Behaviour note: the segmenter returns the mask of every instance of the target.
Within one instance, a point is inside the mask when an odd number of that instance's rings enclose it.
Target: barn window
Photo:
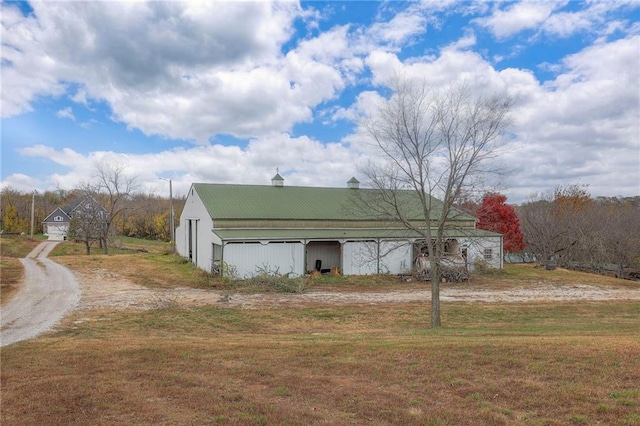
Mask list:
[[[63,221],[63,217],[61,216],[55,216],[54,218],[54,222],[61,222]]]
[[[222,246],[217,244],[213,243],[213,260],[214,262],[217,261],[219,262],[222,258]]]
[[[455,255],[459,254],[459,245],[457,240],[455,239],[449,239],[444,242],[444,253],[447,255]]]
[[[493,252],[491,248],[487,248],[485,249],[484,250],[484,260],[489,261],[493,259]]]

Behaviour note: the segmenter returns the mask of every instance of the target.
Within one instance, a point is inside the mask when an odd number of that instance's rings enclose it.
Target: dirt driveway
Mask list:
[[[88,273],[77,273],[83,294],[77,310],[84,311],[99,309],[122,309],[145,310],[157,308],[177,306],[185,307],[211,305],[251,308],[285,306],[301,306],[331,304],[365,304],[398,303],[430,300],[430,290],[427,283],[421,288],[372,292],[331,292],[311,290],[303,294],[268,293],[264,294],[227,294],[223,292],[182,287],[167,289],[152,289],[135,284],[115,273],[102,269],[95,269]],[[544,283],[526,288],[494,289],[472,289],[443,285],[441,289],[441,301],[482,302],[505,302],[603,300],[640,300],[640,288],[603,288],[591,285],[554,285]]]
[[[58,242],[43,242],[28,254],[26,258],[20,260],[25,269],[25,281],[13,299],[0,309],[0,346],[4,346],[34,337],[51,328],[78,304],[80,297],[80,287],[75,275],[67,268],[46,258]]]

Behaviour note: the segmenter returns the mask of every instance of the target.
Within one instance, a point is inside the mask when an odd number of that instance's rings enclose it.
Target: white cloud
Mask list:
[[[26,192],[30,192],[38,188],[42,188],[46,186],[41,182],[37,179],[27,175],[20,173],[8,175],[0,184],[0,189],[9,188],[17,191]]]
[[[592,20],[583,12],[579,12],[575,13],[558,13],[549,17],[542,26],[543,31],[561,37],[567,37],[577,31],[588,29],[592,26]]]
[[[46,55],[42,54],[41,46],[34,42],[35,34],[39,33],[40,29],[36,20],[31,17],[24,18],[16,8],[7,6],[3,1],[0,5],[1,11],[2,31],[1,35],[2,43],[2,83],[4,87],[11,87],[11,90],[2,90],[0,109],[3,116],[11,116],[31,111],[31,103],[37,95],[44,96],[51,95],[56,96],[62,94],[65,90],[64,85],[58,81],[55,69],[56,62]]]
[[[66,89],[61,81],[73,83],[78,87],[70,99],[86,105],[87,99],[104,100],[111,108],[114,118],[148,134],[205,141],[215,133],[229,133],[245,136],[268,131],[284,131],[297,121],[308,119],[310,107],[332,95],[338,79],[329,73],[326,64],[308,59],[303,66],[306,80],[318,79],[318,85],[298,83],[295,90],[290,87],[290,80],[299,76],[282,71],[296,67],[287,63],[280,50],[282,45],[292,35],[292,22],[300,13],[299,4],[292,2],[185,3],[179,2],[73,2],[55,3],[34,3],[34,14],[24,18],[14,7],[3,5],[3,61],[11,66],[3,66],[3,84],[15,89],[2,91],[2,114],[7,117],[27,111],[38,96],[61,95]]]
[[[266,137],[252,140],[245,149],[235,146],[211,145],[174,149],[157,153],[139,154],[125,154],[108,151],[98,151],[84,155],[67,148],[58,150],[44,145],[23,148],[20,153],[25,156],[45,159],[68,169],[67,173],[57,173],[46,177],[40,182],[21,176],[9,176],[1,185],[18,189],[27,186],[49,189],[59,186],[64,189],[71,189],[95,174],[95,165],[99,162],[124,165],[129,173],[137,175],[145,190],[156,190],[158,177],[172,177],[177,194],[185,194],[191,182],[248,183],[268,185],[277,168],[284,177],[287,185],[304,186],[344,186],[347,180],[358,172],[353,164],[358,163],[358,155],[341,143],[324,144],[307,137],[293,138],[286,134],[273,134]]]
[[[418,79],[435,87],[444,87],[449,85],[466,83],[481,90],[504,92],[505,84],[491,64],[484,60],[478,53],[471,51],[462,51],[445,48],[437,58],[428,58],[424,61],[414,61],[406,64],[401,68],[406,77]],[[374,74],[379,71],[373,69]]]
[[[394,15],[392,19],[374,24],[368,29],[367,35],[373,38],[378,43],[386,44],[397,47],[407,44],[414,36],[426,32],[427,28],[427,19],[416,7],[411,7]]]
[[[75,166],[79,163],[83,163],[85,159],[83,156],[68,148],[63,148],[59,151],[51,147],[40,144],[34,146],[22,148],[18,150],[23,156],[30,157],[37,157],[46,158],[58,164],[71,167]]]
[[[555,38],[567,38],[578,32],[589,33],[601,37],[602,41],[606,41],[606,37],[618,31],[628,35],[637,34],[636,22],[630,19],[611,18],[613,13],[637,6],[637,0],[574,2],[575,10],[567,11],[561,10],[569,3],[565,1],[547,1],[525,0],[518,3],[502,3],[510,5],[501,10],[501,3],[496,3],[492,14],[487,17],[476,18],[474,22],[482,27],[487,28],[497,39],[504,39],[525,30],[532,30],[536,35],[545,34]]]
[[[384,101],[384,99],[378,92],[372,91],[364,91],[358,95],[355,102],[349,108],[336,108],[333,112],[333,120],[345,119],[356,123],[360,117],[369,116],[373,115],[373,114],[380,103]]]
[[[91,110],[89,106],[89,101],[87,93],[85,89],[83,88],[78,88],[78,89],[75,94],[71,95],[70,98],[74,103],[80,104]]]
[[[470,48],[476,45],[477,40],[475,35],[473,31],[467,30],[465,33],[465,35],[456,41],[448,45],[443,49],[447,50],[465,50]]]
[[[564,59],[561,74],[551,83],[543,86],[530,79],[521,79],[518,88],[524,100],[516,109],[518,142],[505,160],[520,172],[507,182],[512,193],[523,199],[540,187],[551,188],[557,185],[577,182],[590,183],[593,194],[608,194],[637,195],[640,191],[640,68],[638,48],[640,37],[637,36],[587,48]]]
[[[561,2],[555,1],[538,1],[526,0],[514,4],[510,3],[506,9],[500,9],[498,4],[490,17],[476,19],[475,22],[482,26],[487,28],[498,38],[506,38],[523,30],[535,28],[549,18],[554,10],[564,5],[566,1]]]
[[[396,55],[391,53],[380,50],[375,50],[366,58],[365,62],[371,71],[372,75],[372,82],[377,85],[381,85],[387,83],[402,67],[402,63]]]
[[[75,117],[73,111],[71,107],[66,107],[56,112],[56,116],[60,118],[66,118],[75,121]]]
[[[514,173],[503,182],[511,200],[515,202],[526,200],[528,196],[541,188],[551,189],[558,185],[580,182],[590,183],[594,195],[608,194],[637,195],[640,191],[640,80],[640,35],[611,42],[594,45],[564,59],[557,67],[558,78],[545,84],[539,82],[530,70],[510,68],[498,71],[475,52],[444,49],[438,57],[419,61],[415,59],[403,63],[392,53],[373,52],[367,60],[375,83],[382,85],[396,72],[400,71],[409,78],[415,78],[438,87],[457,82],[465,82],[478,90],[509,94],[515,102],[512,112],[514,140],[501,162]],[[379,98],[362,95],[352,108],[336,111],[337,116],[352,117],[364,113],[369,116]],[[361,143],[364,135],[349,138]]]

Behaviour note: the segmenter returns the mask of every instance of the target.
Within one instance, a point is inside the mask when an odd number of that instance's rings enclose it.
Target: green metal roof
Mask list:
[[[400,239],[413,238],[420,238],[421,236],[416,232],[405,229],[392,229],[382,228],[372,229],[368,228],[362,229],[347,228],[341,229],[293,229],[254,228],[250,229],[216,229],[212,231],[224,241],[237,240],[241,240],[245,241],[250,240],[317,240],[356,240],[378,238],[396,238]],[[475,229],[452,229],[445,231],[445,236],[449,238],[458,237],[497,237],[501,234]]]
[[[193,187],[204,204],[212,219],[245,219],[254,220],[258,219],[285,220],[338,220],[342,221],[355,220],[382,220],[380,216],[372,212],[366,213],[353,208],[358,197],[375,196],[376,190],[366,189],[282,186],[219,184],[194,183]],[[420,210],[414,191],[402,191],[398,194],[404,199],[407,211],[412,212],[406,215],[411,219],[420,220]],[[474,218],[456,210],[456,220],[473,221]],[[432,215],[438,214],[441,203],[432,197]]]

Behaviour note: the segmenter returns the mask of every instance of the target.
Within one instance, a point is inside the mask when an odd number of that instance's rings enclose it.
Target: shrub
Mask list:
[[[283,274],[279,272],[279,268],[271,269],[267,264],[262,267],[259,267],[255,275],[243,281],[249,286],[258,287],[265,291],[271,291],[289,293],[302,293],[307,289],[307,285],[303,277],[292,277],[290,273]]]

